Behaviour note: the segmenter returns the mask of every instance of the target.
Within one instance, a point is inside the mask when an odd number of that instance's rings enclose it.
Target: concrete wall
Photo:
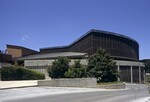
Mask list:
[[[120,78],[118,78],[118,81],[121,81],[135,83],[143,83],[144,81],[144,74],[142,66],[143,68],[144,66],[144,64],[140,62],[132,61],[125,61],[115,60],[117,67],[118,65],[118,70],[120,73]],[[51,59],[49,60],[25,60],[25,67],[33,69],[43,73],[47,76],[47,74],[45,70],[47,67],[52,65],[53,61],[56,61]],[[79,62],[83,65],[88,65],[88,60],[86,59],[81,59],[80,61],[82,62]],[[72,60],[68,63],[71,65],[73,65],[75,60],[79,60],[77,59],[70,59]]]
[[[48,74],[46,70],[46,68],[47,68],[52,65],[52,63],[56,60],[50,59],[52,60],[25,60],[24,62],[24,66],[27,68],[29,68],[40,72],[44,74],[45,74],[47,80],[48,78],[49,80]],[[88,61],[89,60],[83,59],[81,59],[80,62],[82,65],[87,65]],[[71,65],[73,65],[75,60],[76,61],[79,59],[70,59],[72,60],[68,63]]]
[[[52,64],[55,60],[53,59],[49,60],[26,60],[25,59],[24,64],[27,68],[27,66],[51,66]],[[82,65],[87,65],[88,64],[88,60],[86,59],[81,59],[80,62]],[[74,61],[78,61],[80,59],[70,59],[72,60],[68,63],[71,65],[75,64],[74,63]]]
[[[56,60],[52,59],[48,59],[50,60],[25,60],[24,64],[26,65],[24,66],[48,66],[52,65],[52,63]],[[115,60],[116,64],[116,65],[123,66],[121,65],[125,66],[123,65],[128,66],[142,66],[143,68],[144,64],[140,62],[130,61],[123,61]],[[80,63],[83,65],[88,65],[88,59],[81,59],[80,58]],[[75,63],[73,62],[79,60],[79,59],[70,59],[72,60],[68,63],[71,65],[72,65]]]
[[[123,66],[139,66],[144,67],[144,63],[135,61],[125,61],[115,60],[116,64],[116,65]]]
[[[10,63],[6,63],[0,62],[0,68],[2,68],[4,66],[10,66],[11,64]]]
[[[143,83],[144,81],[144,71],[143,70],[144,64],[140,62],[134,61],[125,61],[115,60],[116,62],[117,67],[118,65],[118,70],[120,73],[120,78],[117,79],[120,81],[128,82],[135,83]]]
[[[72,78],[68,79],[67,78],[65,79],[58,79],[48,80],[44,80],[38,81],[38,86],[46,86],[61,87],[96,87],[97,83],[96,78],[76,78],[70,79]]]

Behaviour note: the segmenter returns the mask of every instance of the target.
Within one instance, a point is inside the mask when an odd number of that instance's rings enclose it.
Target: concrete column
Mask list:
[[[120,81],[120,66],[118,64],[118,70],[119,74],[118,81]]]
[[[131,65],[131,83],[133,83],[133,67]]]
[[[139,83],[141,83],[141,67],[139,65]]]

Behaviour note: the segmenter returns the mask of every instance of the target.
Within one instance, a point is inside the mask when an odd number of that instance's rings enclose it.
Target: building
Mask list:
[[[76,60],[80,59],[82,64],[87,65],[88,63],[88,57],[92,55],[97,52],[98,49],[103,49],[107,51],[110,55],[116,62],[118,66],[118,71],[120,71],[120,79],[117,80],[134,83],[133,82],[137,83],[141,82],[140,83],[144,81],[144,69],[143,71],[144,64],[139,61],[139,45],[137,41],[131,38],[124,35],[119,34],[111,32],[98,30],[92,29],[85,34],[69,45],[65,46],[52,47],[44,48],[40,48],[40,52],[36,52],[36,54],[32,53],[32,55],[25,54],[27,55],[23,56],[16,56],[16,55],[12,53],[14,47],[13,46],[6,46],[9,47],[7,49],[9,54],[12,54],[13,57],[17,57],[16,61],[24,61],[24,65],[29,68],[31,68],[45,73],[45,70],[47,66],[51,65],[54,60],[58,57],[60,56],[64,56],[69,58],[71,59],[71,63],[69,64],[73,64],[73,61]],[[9,48],[11,47],[11,51],[8,49]]]
[[[98,49],[105,49],[113,58],[121,60],[131,60],[135,61],[139,60],[139,46],[137,42],[133,39],[126,36],[110,32],[103,31],[99,30],[93,30],[93,29],[88,32],[72,43],[70,45],[66,46],[57,47],[41,48],[40,51],[41,53],[45,53],[62,52],[77,52],[88,53],[86,54],[90,55],[94,54]]]
[[[1,67],[11,65],[12,61],[12,56],[8,54],[0,52],[0,68],[3,68]]]
[[[8,54],[12,55],[12,59],[13,58],[21,57],[34,54],[38,53],[39,52],[31,49],[29,49],[21,46],[11,45],[7,45],[7,50]]]

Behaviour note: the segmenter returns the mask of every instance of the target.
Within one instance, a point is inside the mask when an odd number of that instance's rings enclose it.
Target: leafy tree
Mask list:
[[[145,64],[145,71],[146,73],[150,73],[150,62],[149,62]]]
[[[150,59],[146,59],[141,61],[144,63],[145,67],[145,71],[146,73],[150,73]]]
[[[75,64],[69,68],[67,72],[65,73],[65,77],[70,78],[81,78],[86,76],[86,73],[84,72],[86,72],[84,67],[80,64],[80,61],[75,61]]]
[[[65,78],[64,73],[65,75],[65,73],[69,68],[69,60],[67,58],[63,57],[58,57],[58,59],[53,62],[52,66],[48,68],[48,72],[50,77],[55,78]]]
[[[98,50],[98,52],[89,58],[89,61],[87,71],[89,77],[93,77],[97,78],[98,82],[110,82],[117,81],[117,79],[118,73],[116,64],[106,52],[107,51],[102,50]]]

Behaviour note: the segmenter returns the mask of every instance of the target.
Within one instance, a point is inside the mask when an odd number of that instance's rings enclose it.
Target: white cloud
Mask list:
[[[30,37],[26,34],[22,36],[22,40],[24,41]]]

